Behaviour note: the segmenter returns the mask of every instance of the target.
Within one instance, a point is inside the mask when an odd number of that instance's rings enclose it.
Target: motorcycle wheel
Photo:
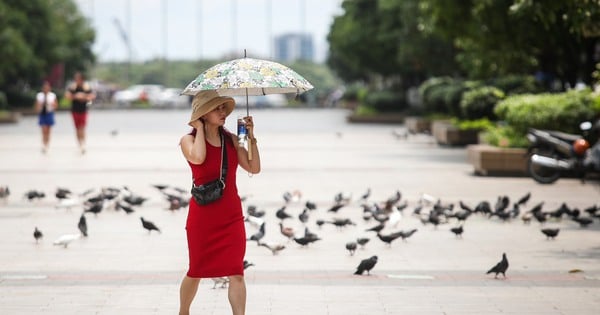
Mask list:
[[[553,183],[560,178],[561,174],[559,170],[554,169],[547,167],[534,164],[531,160],[531,155],[530,155],[527,162],[527,169],[529,174],[533,179],[539,183],[544,184],[549,184]],[[547,152],[533,152],[536,154],[551,157],[553,156]]]

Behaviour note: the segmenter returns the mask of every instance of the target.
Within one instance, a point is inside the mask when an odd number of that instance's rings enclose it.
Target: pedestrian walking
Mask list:
[[[49,146],[51,129],[55,122],[54,113],[58,106],[58,102],[56,94],[51,91],[51,85],[49,81],[44,81],[42,87],[42,91],[38,92],[36,96],[35,110],[38,114],[38,123],[41,128],[42,134],[42,153],[47,153]]]
[[[190,202],[186,225],[189,259],[189,268],[181,284],[180,291],[180,314],[189,314],[190,307],[198,288],[201,278],[229,277],[228,298],[234,315],[245,315],[246,289],[244,277],[244,259],[246,248],[246,235],[242,207],[236,184],[236,172],[238,165],[249,173],[256,174],[260,172],[260,159],[255,136],[252,116],[244,117],[247,129],[247,136],[253,145],[249,146],[253,156],[250,161],[246,148],[238,143],[237,136],[224,129],[225,120],[235,107],[235,100],[230,97],[221,97],[214,91],[202,91],[193,98],[191,119],[188,124],[193,127],[192,131],[181,138],[180,145],[183,154],[191,168],[193,183],[192,198]],[[216,185],[223,190],[216,189],[219,193],[212,190],[215,186],[209,183],[219,182],[221,178],[223,185]],[[201,193],[202,188],[209,192]]]
[[[95,97],[96,96],[89,83],[84,80],[84,75],[80,72],[76,72],[74,75],[74,82],[70,84],[65,94],[66,98],[71,101],[71,112],[76,131],[77,139],[81,153],[85,154],[86,150],[85,143],[85,130],[87,123],[88,109]]]

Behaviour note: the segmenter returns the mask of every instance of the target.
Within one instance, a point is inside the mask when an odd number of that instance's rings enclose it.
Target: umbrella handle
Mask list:
[[[249,139],[248,143],[247,141],[248,147],[248,159],[250,162],[253,158],[252,151],[252,141]]]

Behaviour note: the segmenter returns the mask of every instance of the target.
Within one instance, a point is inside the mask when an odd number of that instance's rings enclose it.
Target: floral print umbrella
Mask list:
[[[300,94],[313,88],[313,86],[303,77],[291,69],[278,63],[266,60],[247,58],[241,58],[218,64],[206,70],[191,82],[187,86],[181,94],[194,95],[203,90],[216,90],[219,95],[224,96],[257,95],[295,93]]]

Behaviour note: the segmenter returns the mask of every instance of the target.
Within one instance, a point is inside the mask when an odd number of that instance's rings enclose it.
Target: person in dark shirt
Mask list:
[[[84,77],[82,73],[76,72],[74,76],[74,81],[67,89],[65,96],[67,99],[71,101],[71,112],[76,130],[77,138],[81,153],[85,154],[85,129],[87,121],[88,106],[95,98],[95,94],[88,83],[84,81]]]

